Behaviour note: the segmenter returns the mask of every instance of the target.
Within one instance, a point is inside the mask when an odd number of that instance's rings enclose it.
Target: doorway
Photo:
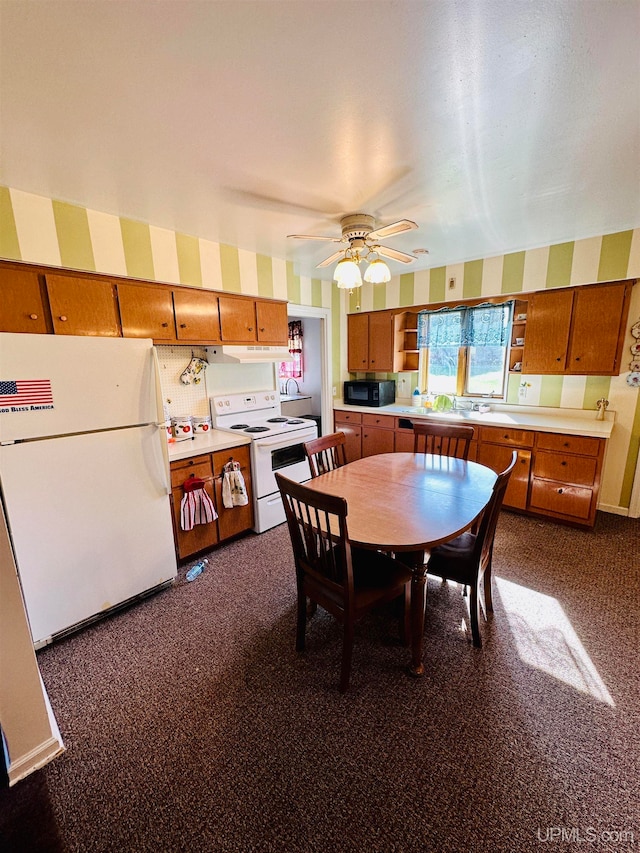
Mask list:
[[[296,381],[300,392],[311,396],[308,414],[320,416],[321,422],[319,429],[325,435],[333,430],[332,396],[331,391],[332,383],[330,350],[331,334],[331,316],[330,309],[290,304],[288,306],[288,321],[301,320],[303,323],[303,378]],[[291,381],[290,390],[295,390]]]

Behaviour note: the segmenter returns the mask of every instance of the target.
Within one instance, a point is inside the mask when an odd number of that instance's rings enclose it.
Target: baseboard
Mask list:
[[[50,737],[39,745],[22,756],[16,761],[11,761],[8,768],[9,786],[13,785],[34,771],[48,763],[59,754],[65,750],[61,740],[55,737]]]
[[[625,516],[629,516],[629,510],[628,508],[610,505],[599,504],[597,509],[601,511],[606,512],[613,514]]]

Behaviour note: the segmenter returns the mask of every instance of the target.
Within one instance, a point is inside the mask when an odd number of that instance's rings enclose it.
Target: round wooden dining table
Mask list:
[[[426,569],[426,553],[436,545],[449,541],[472,526],[482,513],[490,498],[496,478],[495,472],[480,464],[452,457],[418,453],[387,453],[361,458],[309,481],[304,485],[317,491],[346,498],[348,508],[347,523],[350,543],[360,548],[392,552],[412,569],[411,598],[411,655],[410,672],[418,677],[424,673],[422,655],[424,624]]]

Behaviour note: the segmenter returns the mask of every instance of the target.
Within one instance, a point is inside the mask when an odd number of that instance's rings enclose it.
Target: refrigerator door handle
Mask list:
[[[164,473],[164,485],[167,495],[171,496],[171,487],[170,464],[168,446],[166,439],[166,422],[162,421],[165,416],[162,400],[162,389],[160,379],[160,368],[157,350],[155,346],[151,350],[152,354],[155,384],[155,392],[157,419],[158,437],[161,445]]]

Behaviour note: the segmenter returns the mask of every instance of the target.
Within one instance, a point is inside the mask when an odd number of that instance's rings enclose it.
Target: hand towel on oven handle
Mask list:
[[[240,463],[230,460],[223,469],[222,495],[224,508],[230,509],[236,506],[243,506],[248,504],[248,498],[245,483],[240,468]]]
[[[204,489],[205,483],[201,478],[191,477],[183,485],[184,495],[181,502],[181,526],[184,531],[192,530],[195,525],[210,523],[216,520],[218,516],[212,500]]]

